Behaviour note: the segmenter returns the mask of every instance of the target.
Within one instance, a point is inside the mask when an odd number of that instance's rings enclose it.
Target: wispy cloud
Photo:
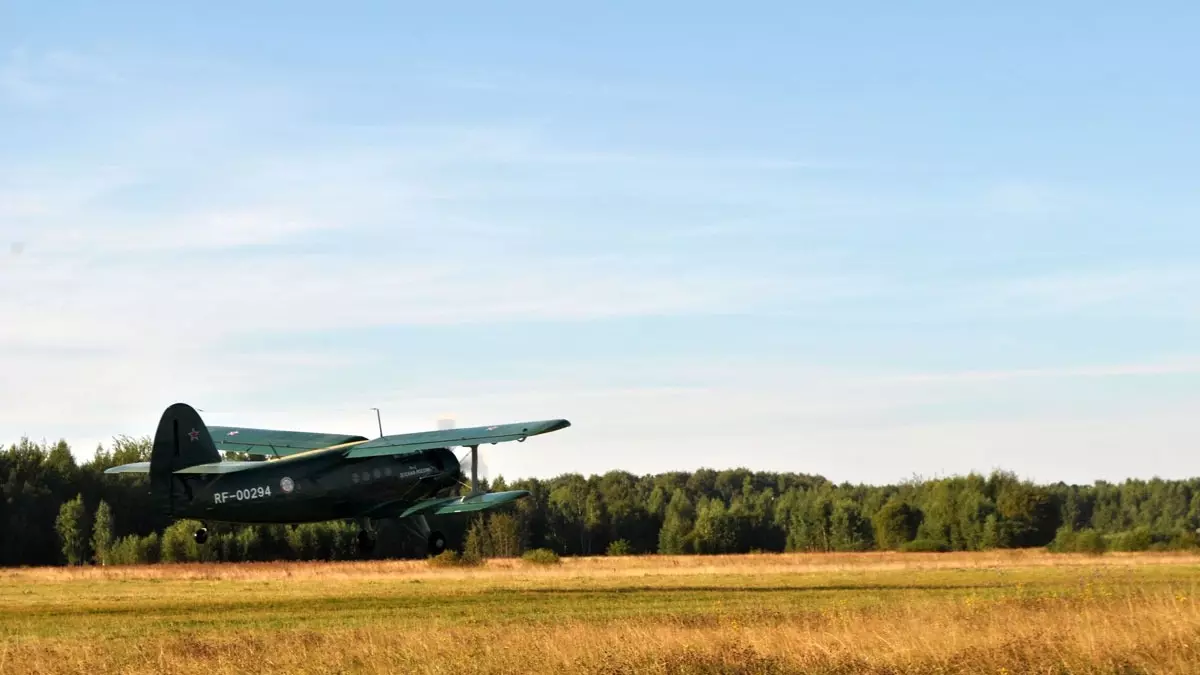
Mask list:
[[[527,321],[577,322],[620,317],[742,312],[786,295],[791,303],[822,302],[847,279],[834,271],[698,266],[674,254],[668,242],[639,250],[577,250],[546,244],[545,231],[488,209],[489,200],[504,198],[500,189],[480,194],[471,176],[489,175],[496,160],[536,166],[567,162],[665,165],[670,158],[595,156],[554,149],[542,137],[511,129],[459,128],[433,134],[383,132],[346,140],[338,130],[315,131],[311,145],[242,143],[271,110],[288,120],[286,109],[264,96],[241,118],[216,101],[182,99],[155,114],[142,113],[117,130],[121,144],[94,143],[43,156],[11,158],[0,177],[4,231],[29,242],[23,254],[0,264],[0,368],[8,381],[27,383],[0,396],[5,433],[57,428],[88,445],[101,433],[135,432],[165,400],[240,401],[335,380],[361,361],[334,345],[288,352],[238,352],[237,341],[344,327],[475,324]],[[71,411],[69,427],[62,427],[63,410]]]
[[[1096,205],[1097,199],[1080,193],[1078,189],[1070,189],[1061,185],[1053,185],[1029,181],[1016,180],[996,183],[986,189],[979,204],[985,209],[1003,215],[1017,217],[1042,217],[1075,213]]]
[[[0,65],[0,96],[12,102],[23,104],[35,104],[44,102],[52,98],[54,90],[48,85],[36,81],[26,69],[25,65],[18,60],[12,59]]]
[[[1029,277],[1001,283],[995,289],[1001,297],[1016,304],[1037,306],[1057,310],[1102,307],[1115,305],[1140,306],[1144,308],[1172,306],[1194,315],[1200,308],[1193,291],[1200,279],[1200,267],[1175,265],[1150,268],[1129,268],[1123,265],[1103,270],[1090,270]]]
[[[415,79],[425,84],[487,95],[501,93],[508,97],[547,97],[555,99],[584,99],[611,105],[614,101],[629,102],[650,102],[670,100],[681,95],[680,91],[665,87],[661,83],[640,85],[632,82],[582,77],[578,75],[567,77],[557,77],[520,70],[505,70],[493,67],[485,69],[427,69]]]
[[[1200,463],[1166,451],[1181,438],[1196,438],[1184,403],[1141,400],[1135,392],[1095,409],[1069,403],[1085,389],[1055,388],[1060,404],[1037,415],[1008,404],[1028,394],[1005,380],[994,381],[986,391],[931,387],[928,379],[887,378],[867,373],[750,362],[715,368],[694,363],[639,363],[649,381],[682,369],[677,386],[613,385],[599,366],[585,372],[507,382],[471,377],[415,386],[355,408],[340,409],[338,404],[309,409],[222,413],[222,422],[260,416],[284,427],[302,418],[321,421],[322,428],[372,429],[366,405],[380,405],[389,432],[427,429],[435,418],[450,414],[465,424],[553,415],[569,417],[575,426],[566,433],[520,446],[489,449],[487,461],[493,472],[509,476],[548,475],[570,471],[595,472],[634,467],[638,472],[746,466],[761,470],[807,471],[839,480],[891,482],[917,474],[929,476],[1007,469],[1041,481],[1115,479],[1131,476],[1190,476],[1200,469]],[[1096,368],[1107,372],[1158,371],[1157,365]],[[1140,452],[1145,460],[1132,467],[1120,457]]]
[[[0,100],[7,99],[12,102],[23,105],[41,105],[59,100],[68,92],[83,87],[106,86],[120,84],[123,80],[119,73],[104,66],[102,61],[67,50],[32,51],[23,47],[16,47],[0,58]]]
[[[1194,320],[1197,273],[1184,251],[1174,267],[1108,257],[1082,267],[1066,234],[1035,261],[1043,231],[1080,230],[1102,200],[1035,177],[1007,182],[925,166],[916,178],[872,157],[806,156],[802,147],[842,147],[723,127],[724,139],[670,134],[675,92],[511,74],[423,85],[364,66],[363,79],[405,85],[363,92],[321,79],[342,77],[183,59],[116,67],[87,55],[16,50],[0,58],[0,97],[22,123],[0,157],[0,246],[24,241],[20,256],[0,248],[0,373],[16,386],[0,389],[0,438],[22,432],[64,434],[83,448],[116,433],[147,433],[164,404],[182,399],[204,407],[210,422],[372,432],[371,405],[383,406],[388,430],[420,429],[447,413],[466,423],[562,415],[578,424],[560,437],[498,452],[492,466],[509,474],[625,467],[640,471],[731,465],[818,471],[838,478],[891,480],[918,471],[986,469],[1001,462],[1032,471],[1061,442],[1063,467],[1122,424],[1151,430],[1157,404],[1121,388],[1200,374],[1200,361],[1186,357],[1093,363],[971,352],[971,341],[996,325],[1033,343],[1045,318],[1166,316]],[[590,119],[548,111],[542,103],[556,94],[579,95],[585,107],[611,106]],[[608,112],[639,99],[665,105],[655,122],[635,111],[614,124]],[[969,366],[932,370],[949,344]],[[1135,435],[1120,431],[1113,452],[1136,449]],[[582,335],[605,347],[602,353],[565,344]],[[29,111],[62,120],[47,133]],[[428,355],[443,336],[463,347]],[[505,330],[510,343],[479,356]],[[1100,389],[1107,400],[1071,408]],[[365,347],[353,341],[365,333],[380,341]]]
[[[1200,375],[1200,356],[1156,362],[1096,365],[1076,367],[1020,368],[997,370],[976,370],[915,373],[877,376],[872,379],[882,384],[924,383],[937,384],[996,382],[1019,380],[1087,378],[1112,378],[1193,375]]]

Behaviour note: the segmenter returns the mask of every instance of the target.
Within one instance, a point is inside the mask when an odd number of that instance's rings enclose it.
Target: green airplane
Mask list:
[[[373,521],[396,517],[425,539],[428,554],[437,555],[445,549],[445,535],[430,529],[425,517],[493,509],[530,495],[526,490],[483,492],[478,489],[478,445],[515,441],[522,442],[529,437],[567,428],[571,422],[558,419],[382,436],[372,439],[355,435],[233,427],[207,427],[196,410],[185,403],[174,403],[163,412],[155,435],[149,461],[107,468],[105,474],[149,473],[151,495],[156,507],[172,519],[196,519],[203,523],[284,524],[354,519],[360,524],[359,545],[369,551],[375,543]],[[469,494],[457,496],[447,494],[460,483],[461,464],[451,448],[470,448],[471,481]],[[222,460],[221,451],[268,457],[257,461]],[[193,536],[200,545],[207,541],[207,527],[200,527]]]

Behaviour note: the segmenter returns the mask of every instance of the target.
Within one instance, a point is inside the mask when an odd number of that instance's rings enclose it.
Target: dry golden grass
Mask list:
[[[1041,549],[1011,549],[986,552],[920,553],[876,552],[852,553],[769,553],[738,555],[589,557],[563,558],[560,566],[531,566],[518,559],[491,559],[483,567],[437,568],[422,560],[351,561],[331,563],[292,562],[149,565],[145,566],[0,568],[0,583],[105,579],[240,579],[245,580],[329,578],[362,580],[374,577],[394,579],[399,575],[412,578],[511,578],[514,571],[525,577],[568,577],[580,575],[669,576],[692,574],[737,573],[756,574],[773,572],[812,573],[917,570],[991,570],[1037,568],[1122,568],[1171,565],[1200,565],[1200,553],[1186,552],[1124,553],[1116,552],[1098,556],[1078,554],[1051,554]]]
[[[1200,673],[1200,556],[1179,554],[1053,556],[1036,550],[979,554],[859,554],[567,559],[558,567],[541,568],[506,559],[478,569],[441,569],[411,561],[200,565],[0,571],[0,673],[448,673],[452,672],[717,673]]]

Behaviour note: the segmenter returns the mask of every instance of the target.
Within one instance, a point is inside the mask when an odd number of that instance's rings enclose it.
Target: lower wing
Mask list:
[[[508,504],[531,494],[528,490],[514,490],[510,491],[478,494],[470,496],[427,499],[417,503],[403,512],[401,518],[418,515],[443,515],[492,509]]]

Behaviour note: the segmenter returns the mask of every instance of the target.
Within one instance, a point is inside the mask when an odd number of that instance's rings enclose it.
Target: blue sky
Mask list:
[[[181,399],[204,409],[209,423],[373,433],[377,405],[389,433],[428,428],[445,415],[462,425],[567,416],[574,427],[536,442],[488,450],[489,472],[510,477],[624,469],[640,473],[709,466],[817,472],[839,481],[879,482],[1004,468],[1043,482],[1200,475],[1200,380],[1199,95],[1194,88],[1200,11],[1185,3],[1123,9],[1082,3],[1022,4],[968,11],[959,3],[817,5],[616,3],[586,9],[557,3],[486,4],[312,3],[217,4],[0,2],[0,331],[0,439],[65,437],[82,457],[116,434],[148,435],[165,405]]]

